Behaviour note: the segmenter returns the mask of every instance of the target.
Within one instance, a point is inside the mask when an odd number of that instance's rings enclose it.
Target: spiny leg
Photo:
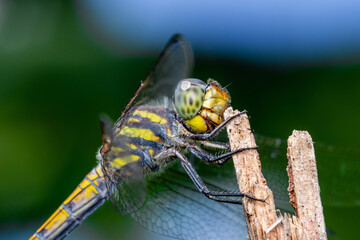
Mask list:
[[[189,143],[186,143],[186,146],[188,150],[198,158],[206,162],[213,163],[218,164],[216,165],[221,165],[225,163],[235,154],[241,152],[245,150],[257,149],[258,148],[257,146],[253,147],[242,148],[222,154],[218,156],[215,156],[209,153],[197,145]]]
[[[182,166],[201,193],[210,199],[220,202],[240,204],[243,202],[241,200],[225,199],[220,197],[247,197],[247,198],[260,201],[265,202],[265,200],[255,198],[243,193],[236,191],[232,192],[228,192],[224,191],[222,192],[209,190],[196,171],[188,160],[185,155],[173,148],[170,148],[158,154],[155,158],[159,160],[163,158],[175,157],[175,156],[179,158]]]
[[[229,150],[230,150],[230,146],[229,143],[220,142],[204,140],[204,141],[197,140],[196,142],[197,142],[206,147],[214,149]]]
[[[246,114],[248,112],[245,110],[237,114],[230,117],[220,124],[214,129],[209,133],[205,134],[194,134],[189,131],[187,131],[185,132],[185,136],[191,139],[196,140],[207,140],[214,136],[217,133],[232,120],[236,117],[242,115],[242,114]]]

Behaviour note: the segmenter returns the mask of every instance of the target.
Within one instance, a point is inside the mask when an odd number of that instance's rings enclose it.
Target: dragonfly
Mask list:
[[[61,239],[65,237],[89,215],[109,199],[120,214],[130,214],[141,223],[150,229],[173,237],[197,239],[202,235],[191,236],[193,221],[184,221],[179,225],[175,217],[172,222],[167,220],[171,215],[162,214],[160,220],[153,220],[150,214],[150,224],[142,221],[149,215],[148,211],[152,211],[154,217],[165,210],[155,208],[167,206],[162,201],[171,198],[168,202],[172,203],[177,197],[170,194],[163,197],[163,189],[153,189],[161,187],[154,181],[159,181],[158,176],[173,160],[178,160],[182,168],[199,191],[209,199],[219,202],[241,204],[241,197],[246,197],[260,201],[265,201],[245,194],[238,191],[212,190],[205,184],[186,155],[185,150],[203,161],[217,165],[222,165],[235,153],[250,149],[256,149],[257,146],[229,151],[229,144],[225,142],[210,141],[234,117],[224,120],[223,113],[229,104],[230,98],[226,89],[221,87],[219,83],[211,79],[206,83],[198,79],[187,78],[193,62],[191,47],[181,35],[175,35],[169,41],[151,72],[141,84],[134,96],[126,106],[118,120],[113,124],[105,116],[101,119],[103,144],[98,153],[97,158],[100,162],[85,178],[72,193],[30,239]],[[205,150],[201,146],[226,152],[216,156]],[[145,193],[160,192],[153,202]],[[182,211],[178,206],[174,205],[168,208],[178,211]],[[181,177],[171,173],[172,177],[179,180]],[[161,221],[161,229],[156,221]],[[203,219],[198,225],[204,223]]]
[[[229,163],[225,164],[234,153],[258,147],[230,151],[228,143],[213,140],[221,135],[221,131],[231,119],[224,121],[222,114],[229,104],[230,98],[228,91],[212,78],[206,83],[200,80],[189,77],[193,64],[193,55],[190,45],[183,36],[176,34],[169,40],[152,69],[123,110],[120,117],[114,124],[105,116],[101,118],[103,144],[97,155],[98,165],[90,171],[74,191],[29,239],[62,239],[69,235],[80,223],[110,199],[117,211],[122,215],[129,214],[139,223],[149,230],[178,239],[244,239],[247,235],[246,224],[242,210],[237,204],[241,204],[241,198],[246,197],[262,201],[235,190],[237,188],[233,166]],[[277,161],[282,167],[272,162],[287,150],[283,140],[257,136],[257,144],[261,146],[260,153],[267,152],[262,156],[264,173],[270,187],[274,192],[276,205],[286,211],[291,211],[286,190],[286,172],[279,169],[285,169],[286,161]]]

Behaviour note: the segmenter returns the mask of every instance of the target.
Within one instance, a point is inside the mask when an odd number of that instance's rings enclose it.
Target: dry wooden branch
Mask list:
[[[309,133],[305,131],[294,131],[288,140],[288,146],[287,155],[289,162],[287,169],[289,180],[289,187],[288,189],[290,197],[290,202],[295,210],[296,215],[308,233],[310,239],[326,239],[326,231],[320,195],[320,188],[318,182],[317,167],[312,139]]]
[[[280,212],[275,210],[275,206],[272,192],[268,187],[265,179],[261,172],[261,164],[257,150],[246,150],[233,156],[234,163],[240,191],[257,198],[266,199],[266,203],[252,200],[247,198],[243,198],[243,206],[248,228],[249,238],[252,239],[310,239],[310,236],[315,236],[308,232],[304,225],[309,223],[298,219],[297,217],[286,214],[282,217]],[[243,114],[232,121],[228,125],[227,129],[231,147],[232,150],[243,148],[256,146],[255,139],[251,130],[247,115]],[[240,112],[238,111],[233,111],[232,108],[228,108],[224,115],[226,119]],[[299,146],[298,152],[302,152],[303,146]],[[317,239],[327,239],[325,234],[325,238],[322,237]],[[316,224],[321,224],[318,222],[316,217]],[[294,199],[296,202],[296,192]],[[300,204],[304,205],[303,200]],[[293,181],[295,185],[298,182]],[[321,216],[323,216],[321,207]],[[315,180],[317,181],[317,174]],[[318,230],[322,233],[324,231]],[[315,189],[314,187],[311,191]]]
[[[266,231],[277,219],[272,191],[268,187],[265,179],[261,172],[261,165],[258,153],[255,149],[241,152],[233,156],[234,163],[240,191],[254,197],[261,199],[267,199],[266,203],[252,200],[247,198],[243,198],[243,204],[245,215],[247,219],[248,232],[250,239],[262,239],[271,238],[276,239],[277,231],[278,228],[275,228],[267,234]],[[256,146],[254,135],[252,134],[247,114],[243,114],[232,121],[228,125],[227,129],[231,147],[232,150],[243,148]],[[225,118],[227,118],[239,112],[240,111],[234,111],[230,108],[228,108],[225,113]]]

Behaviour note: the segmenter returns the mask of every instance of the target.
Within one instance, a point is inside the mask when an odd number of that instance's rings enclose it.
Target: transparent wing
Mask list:
[[[265,178],[269,187],[273,192],[276,207],[280,209],[288,212],[292,212],[294,211],[289,202],[289,197],[287,189],[288,185],[288,178],[286,170],[287,162],[286,151],[287,153],[287,142],[283,140],[279,139],[269,138],[259,135],[255,135],[256,143],[259,147],[259,154],[262,166],[262,171]]]
[[[129,102],[122,113],[117,123],[121,125],[123,121],[121,121],[125,116],[130,108],[136,104],[143,104],[152,100],[160,99],[166,97],[171,99],[174,93],[177,83],[181,80],[188,77],[193,66],[193,53],[190,45],[184,37],[179,34],[174,34],[168,42],[158,58],[155,65],[137,90],[133,98]]]
[[[247,235],[246,225],[243,214],[242,206],[230,204],[219,203],[208,199],[201,194],[178,164],[172,166],[157,178],[147,179],[147,189],[148,195],[145,203],[140,210],[131,214],[134,219],[148,229],[158,233],[180,239],[245,239]],[[315,148],[320,180],[321,193],[326,195],[327,200],[322,204],[329,205],[353,206],[357,204],[356,200],[359,192],[359,186],[345,186],[339,187],[346,178],[354,177],[359,167],[359,153],[322,144],[315,144]],[[287,162],[286,154],[287,142],[279,139],[256,135],[256,141],[259,146],[259,152],[262,165],[262,170],[270,188],[273,192],[277,209],[288,212],[292,212],[287,191],[288,179],[286,170]],[[194,159],[193,163],[198,172],[209,188],[217,190],[236,190],[238,189],[232,160],[220,167],[202,163],[199,159]],[[328,164],[340,163],[333,158],[342,158],[338,172],[328,172]]]
[[[332,146],[323,143],[315,142],[314,145],[318,172],[319,182],[321,190],[322,202],[324,206],[335,206],[352,207],[359,206],[360,184],[349,184],[347,183],[357,181],[358,169],[360,169],[360,150],[351,148],[346,148],[339,146]],[[277,208],[290,212],[294,212],[289,203],[289,198],[287,189],[288,185],[288,178],[286,170],[288,162],[286,154],[287,152],[287,141],[279,138],[273,138],[257,134],[255,134],[256,142],[259,147],[259,153],[262,166],[262,171],[267,181],[268,185],[273,192]],[[202,176],[206,177],[208,181],[214,181],[212,176],[218,176],[216,181],[223,186],[229,186],[237,188],[236,183],[233,179],[234,171],[229,160],[227,164],[217,169],[203,171],[200,168],[198,171]],[[219,137],[224,139],[218,139],[226,142],[226,135]]]
[[[168,42],[159,57],[155,65],[151,71],[146,78],[144,82],[149,82],[148,86],[143,92],[147,100],[157,99],[159,97],[165,96],[171,99],[175,91],[176,86],[179,81],[185,78],[188,78],[193,66],[193,53],[190,45],[187,41],[183,36],[179,34],[175,34]]]
[[[360,151],[357,149],[352,149],[335,146],[331,146],[326,144],[315,142],[314,145],[317,164],[319,182],[321,193],[323,206],[337,206],[350,207],[359,206],[360,184],[349,184],[347,183],[357,181],[360,167]],[[287,146],[287,141],[263,136],[257,135],[256,140],[259,150],[260,158],[262,165],[263,172],[268,182],[269,187],[274,191],[275,201],[282,208],[286,210],[290,208],[288,201],[288,194],[287,190],[288,184],[288,178],[286,168],[288,161],[286,156]]]
[[[101,121],[102,125],[102,137],[104,143],[100,151],[103,158],[102,165],[106,186],[108,190],[110,198],[115,208],[120,214],[125,215],[138,210],[144,203],[146,194],[145,183],[141,166],[140,167],[141,154],[129,146],[129,141],[126,136],[117,134],[118,132],[116,128],[112,128],[112,122],[107,117],[103,116]]]
[[[358,178],[360,166],[360,149],[337,147],[315,142],[314,144],[317,163],[318,173],[323,205],[349,207],[360,207],[360,186]]]
[[[168,168],[160,175],[147,179],[147,198],[145,204],[137,211],[131,214],[134,219],[146,228],[150,230],[161,234],[179,239],[246,239],[247,233],[246,223],[244,218],[242,206],[233,204],[220,203],[209,199],[200,193],[188,176],[177,162],[176,164]],[[269,138],[260,138],[258,140],[260,145],[265,145],[262,149],[261,155],[265,155],[261,162],[265,162],[264,171],[269,185],[273,191],[277,208],[290,213],[292,210],[288,201],[287,189],[286,163],[286,159],[279,158],[278,152],[283,152],[284,156],[287,154],[282,142]],[[214,190],[227,190],[229,191],[238,190],[234,167],[231,161],[220,167],[203,163],[201,160],[193,159],[193,164],[197,171],[208,187]],[[282,164],[286,167],[281,168]]]
[[[217,202],[209,199],[199,192],[185,172],[181,170],[179,164],[168,169],[159,177],[154,178],[147,180],[147,190],[148,194],[146,202],[142,208],[138,211],[131,214],[134,219],[148,229],[155,232],[178,239],[192,239],[199,240],[204,239],[208,240],[215,239],[246,239],[247,233],[246,225],[244,217],[242,213],[242,206],[222,203]]]
[[[172,166],[159,177],[147,180],[147,198],[143,207],[130,215],[137,221],[148,229],[158,233],[180,239],[246,239],[247,235],[246,223],[244,218],[242,206],[238,205],[221,203],[209,199],[202,195],[194,185],[187,174],[178,165]],[[260,148],[263,151],[259,153],[265,157],[261,158],[264,163],[264,173],[268,179],[268,183],[274,191],[275,200],[278,208],[288,212],[292,211],[288,201],[287,189],[286,163],[286,159],[279,158],[278,152],[283,152],[285,157],[287,150],[283,148],[283,144],[275,139],[268,139],[259,137],[258,140],[260,146],[267,145]],[[220,167],[203,163],[201,160],[194,159],[193,164],[201,177],[209,188],[216,190],[225,190],[232,191],[238,189],[234,167],[231,161]],[[224,137],[218,135],[218,140]],[[285,166],[281,169],[281,165]]]
[[[123,166],[109,177],[109,172],[107,169],[105,176],[105,181],[108,188],[110,192],[110,199],[116,210],[122,215],[126,215],[133,212],[137,211],[144,203],[146,195],[145,182],[140,168],[137,162],[132,162],[134,163],[129,163]]]
[[[129,110],[135,105],[144,104],[149,101],[166,97],[171,98],[174,92],[176,86],[179,81],[188,76],[193,64],[193,57],[191,48],[188,42],[179,34],[175,34],[168,42],[159,57],[155,65],[137,90],[133,98],[129,101],[112,131],[116,131],[122,128],[126,121]],[[132,163],[131,156],[136,155],[141,157],[141,153],[136,153],[126,145],[126,139],[119,137],[111,137],[113,133],[108,132],[109,138],[114,138],[111,142],[111,146],[106,146],[110,149],[112,145],[123,150],[120,154],[113,150],[103,166],[106,178],[107,186],[111,193],[110,198],[113,204],[120,214],[127,214],[137,210],[143,204],[145,197],[145,187],[142,170],[138,160]],[[122,161],[117,160],[120,164],[111,165],[118,158],[123,158]]]

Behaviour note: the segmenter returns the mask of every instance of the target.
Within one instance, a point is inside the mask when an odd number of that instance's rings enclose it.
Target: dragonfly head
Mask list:
[[[223,113],[228,106],[230,101],[230,97],[226,89],[222,88],[218,82],[212,79],[208,80],[207,84],[199,79],[189,78],[191,79],[185,79],[179,82],[175,90],[174,103],[177,112],[185,121],[190,130],[194,132],[201,133],[210,132],[223,121]]]

